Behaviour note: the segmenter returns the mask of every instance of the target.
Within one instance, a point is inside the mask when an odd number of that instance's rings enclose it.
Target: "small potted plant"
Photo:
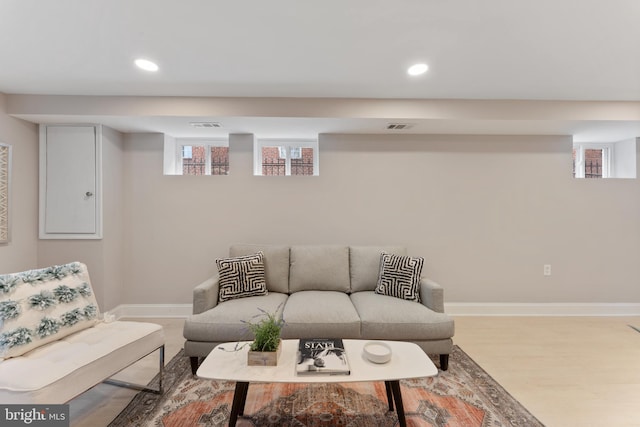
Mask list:
[[[262,317],[258,322],[247,322],[248,327],[254,336],[254,341],[251,343],[248,354],[248,366],[260,365],[267,366],[276,366],[281,350],[281,331],[285,321],[281,318],[277,318],[275,313],[269,313],[259,308],[262,313],[254,317]]]

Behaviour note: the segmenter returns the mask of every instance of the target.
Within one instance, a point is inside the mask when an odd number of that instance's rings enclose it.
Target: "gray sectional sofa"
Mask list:
[[[439,354],[441,370],[448,369],[448,358],[453,346],[454,322],[443,310],[443,288],[429,279],[421,278],[419,287],[420,303],[374,292],[378,281],[382,252],[405,256],[406,248],[393,246],[282,246],[241,244],[232,246],[229,252],[230,258],[262,252],[263,256],[267,293],[263,295],[232,299],[219,303],[219,274],[196,286],[193,295],[193,313],[184,324],[185,354],[190,357],[193,373],[197,370],[199,358],[205,357],[218,343],[252,339],[245,322],[255,317],[260,311],[275,312],[285,319],[282,338],[321,338],[374,339],[416,342],[427,354]]]

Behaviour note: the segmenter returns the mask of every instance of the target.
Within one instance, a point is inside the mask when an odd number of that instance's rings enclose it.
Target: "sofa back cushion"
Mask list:
[[[237,244],[231,246],[229,252],[230,257],[235,257],[251,255],[262,251],[265,273],[265,278],[268,291],[272,292],[289,293],[289,272],[290,258],[288,246],[265,245],[251,244]]]
[[[350,288],[349,263],[349,248],[345,246],[292,246],[290,256],[290,293],[309,290],[321,290],[349,292]]]
[[[92,289],[86,265],[77,262],[69,264],[5,275],[0,275],[0,359],[19,356],[33,349],[94,325],[98,321],[99,312],[98,305]]]
[[[370,291],[375,291],[379,277],[381,256],[383,252],[398,255],[406,255],[406,248],[399,246],[350,246],[350,266],[351,288],[351,292]]]

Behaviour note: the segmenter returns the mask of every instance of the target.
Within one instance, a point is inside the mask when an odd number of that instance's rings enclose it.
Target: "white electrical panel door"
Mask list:
[[[41,214],[41,238],[100,238],[99,209],[99,140],[96,126],[46,126],[43,135],[44,139],[41,143],[41,173],[41,185],[45,187],[44,195],[41,199],[45,209]]]

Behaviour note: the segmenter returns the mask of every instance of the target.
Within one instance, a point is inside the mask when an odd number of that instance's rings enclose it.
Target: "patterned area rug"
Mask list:
[[[450,359],[449,370],[435,377],[400,381],[408,426],[489,427],[521,426],[532,427],[543,425],[456,345]],[[396,413],[388,410],[384,383],[364,383],[302,384],[250,384],[243,418],[239,417],[237,426],[281,426],[310,427],[341,426],[364,427],[390,427],[398,424]],[[181,352],[169,362],[165,374],[165,394],[161,396],[144,392],[139,393],[112,423],[110,427],[151,426],[179,427],[206,426],[226,426],[229,418],[235,383],[200,379],[191,375],[188,358]],[[155,378],[150,385],[158,384]]]

